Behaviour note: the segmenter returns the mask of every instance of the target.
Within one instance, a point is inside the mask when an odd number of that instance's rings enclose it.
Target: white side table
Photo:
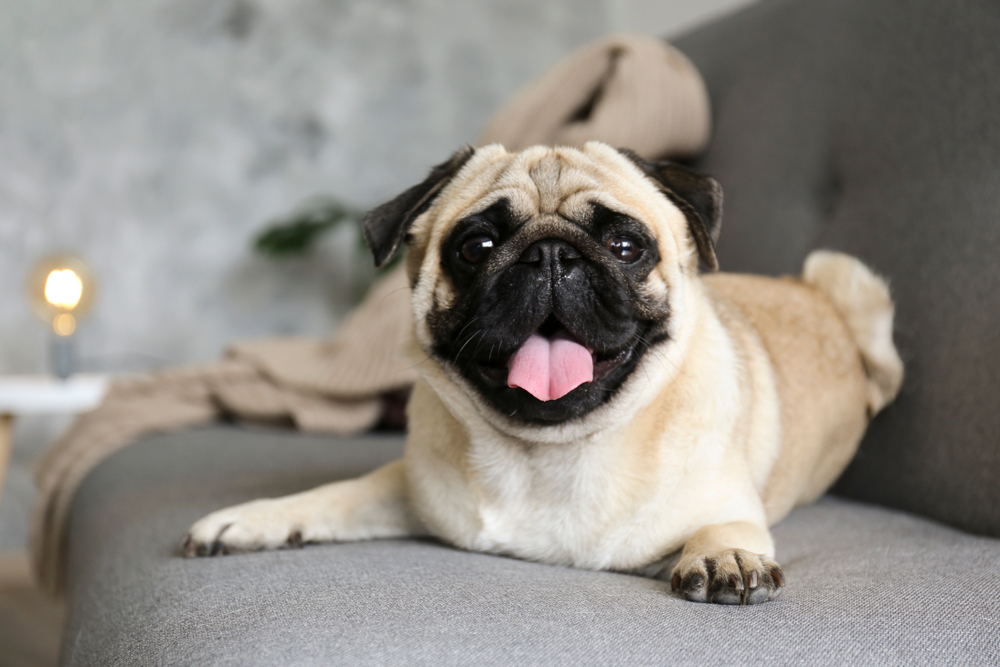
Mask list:
[[[51,376],[36,375],[12,376],[0,376],[0,491],[1,495],[12,448],[13,419],[18,415],[37,414],[74,414],[89,410],[97,406],[105,396],[109,377],[105,375],[82,374],[72,376],[64,381]]]

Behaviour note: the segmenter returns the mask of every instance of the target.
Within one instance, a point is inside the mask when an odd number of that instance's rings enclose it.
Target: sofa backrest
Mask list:
[[[897,306],[896,341],[908,369],[898,401],[875,419],[854,462],[834,488],[839,494],[916,512],[980,534],[1000,535],[1000,2],[985,0],[768,0],[672,42],[690,57],[706,77],[713,107],[714,135],[708,151],[696,166],[720,179],[725,191],[725,213],[718,253],[722,270],[798,275],[805,255],[814,248],[831,248],[856,255],[889,279]]]

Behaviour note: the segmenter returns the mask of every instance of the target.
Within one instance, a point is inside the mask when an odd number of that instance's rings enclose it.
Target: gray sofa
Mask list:
[[[297,550],[189,560],[179,556],[178,541],[190,523],[213,508],[264,495],[277,495],[356,475],[400,455],[401,435],[337,439],[223,425],[146,439],[108,459],[89,476],[75,500],[70,529],[67,572],[69,611],[62,656],[64,665],[671,664],[695,665],[1000,664],[1000,382],[1000,103],[1000,4],[990,0],[770,0],[676,41],[706,75],[715,113],[714,142],[695,166],[713,173],[726,188],[726,213],[719,253],[723,269],[777,274],[797,271],[808,249],[826,246],[858,255],[891,279],[898,306],[897,339],[910,373],[898,402],[875,420],[857,458],[830,496],[797,511],[773,531],[789,583],[779,601],[745,608],[688,603],[669,593],[669,584],[620,574],[588,572],[462,552],[432,541],[404,540],[318,546]]]

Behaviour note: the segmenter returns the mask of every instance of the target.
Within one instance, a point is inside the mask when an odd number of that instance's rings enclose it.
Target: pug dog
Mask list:
[[[404,458],[361,477],[282,498],[258,500],[215,512],[195,523],[182,544],[187,555],[212,555],[315,543],[431,535],[460,548],[579,568],[625,572],[664,579],[687,600],[731,604],[757,603],[774,599],[786,583],[768,527],[825,492],[849,462],[870,419],[897,395],[904,370],[892,340],[893,306],[886,283],[853,257],[821,250],[808,256],[800,279],[717,273],[715,249],[722,215],[722,192],[718,182],[676,164],[650,161],[593,141],[582,148],[536,147],[512,153],[497,145],[459,151],[422,182],[366,215],[363,227],[377,264],[385,264],[405,244],[414,326],[410,352],[420,374],[408,406],[409,428]]]

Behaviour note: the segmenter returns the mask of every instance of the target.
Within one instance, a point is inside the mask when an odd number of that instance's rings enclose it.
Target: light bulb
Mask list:
[[[71,335],[75,330],[80,320],[86,315],[93,303],[96,292],[96,282],[88,265],[80,258],[70,255],[59,255],[44,258],[37,263],[29,275],[27,289],[29,300],[38,317],[51,326],[54,333],[63,337]]]
[[[47,301],[54,306],[68,310],[73,310],[79,304],[83,290],[83,282],[72,269],[55,269],[49,273],[45,283],[44,294]]]

